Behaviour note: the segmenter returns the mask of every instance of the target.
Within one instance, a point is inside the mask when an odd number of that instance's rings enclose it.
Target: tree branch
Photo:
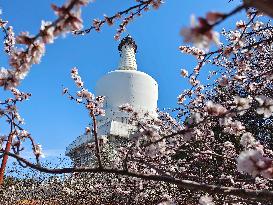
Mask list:
[[[271,0],[258,0],[260,1],[252,0],[244,0],[245,5],[251,7],[253,7],[257,9],[261,12],[264,12],[265,13],[272,18],[273,18],[273,1]]]
[[[95,142],[96,150],[96,154],[100,170],[101,168],[102,170],[102,164],[101,160],[100,149],[98,140],[97,125],[96,117],[93,112],[92,114],[91,112],[91,116],[93,121],[93,131]]]
[[[120,12],[119,12],[116,14],[110,17],[107,17],[109,21],[113,21],[116,17],[117,19],[117,15],[122,16],[123,14],[127,14],[131,11],[137,8],[140,8],[141,6],[145,6],[149,5],[152,1],[153,0],[148,0],[146,1],[140,1],[142,2],[138,4]],[[90,26],[89,28],[77,31],[72,32],[76,35],[80,35],[90,33],[91,29],[92,30],[97,28],[94,26]],[[106,23],[106,20],[102,20],[101,22],[100,20],[100,26],[105,23]]]
[[[31,168],[45,173],[54,174],[72,173],[76,172],[81,173],[103,173],[114,174],[124,176],[139,178],[145,180],[159,182],[163,182],[176,185],[182,188],[191,190],[196,191],[202,191],[213,194],[231,195],[247,199],[251,198],[260,201],[268,200],[271,201],[273,200],[273,191],[263,190],[242,189],[238,188],[221,186],[212,185],[199,183],[194,181],[177,179],[172,177],[155,175],[150,175],[130,172],[128,171],[112,169],[99,168],[79,167],[70,168],[52,169],[44,167],[34,164],[23,158],[15,154],[11,153],[5,153],[10,156],[24,163]]]
[[[9,134],[5,149],[1,165],[0,172],[0,185],[4,184],[3,183],[4,176],[7,162],[8,160],[8,156],[10,156],[6,153],[10,152],[12,142],[14,134],[13,129],[14,128],[12,122],[14,120],[14,116],[12,114],[12,120],[10,126],[10,134]]]
[[[212,28],[218,25],[224,21],[229,17],[230,17],[239,12],[246,7],[243,3],[242,5],[239,6],[235,8],[235,9],[228,13],[224,15],[223,16],[220,20],[216,21],[214,24],[210,25],[211,27]]]

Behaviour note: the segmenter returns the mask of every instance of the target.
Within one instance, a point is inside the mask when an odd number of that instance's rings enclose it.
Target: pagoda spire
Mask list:
[[[126,37],[122,39],[118,47],[118,49],[120,52],[120,57],[121,55],[120,62],[118,68],[120,70],[137,70],[137,65],[135,55],[137,50],[137,46],[134,40],[131,36],[127,35]]]

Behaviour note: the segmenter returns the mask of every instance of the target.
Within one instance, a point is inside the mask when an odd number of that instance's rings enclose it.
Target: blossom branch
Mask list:
[[[52,8],[59,17],[53,22],[46,22],[42,21],[40,32],[34,36],[30,36],[27,32],[23,32],[18,36],[16,38],[16,43],[25,46],[25,50],[17,48],[13,48],[10,52],[9,61],[11,69],[0,69],[0,86],[2,86],[6,89],[10,89],[19,85],[20,83],[26,76],[30,70],[30,67],[34,64],[38,64],[45,52],[45,45],[49,43],[53,43],[55,37],[72,30],[76,30],[82,28],[82,21],[80,15],[80,7],[85,5],[89,2],[85,0],[69,0],[66,4],[61,7],[57,7],[56,5],[52,5]],[[14,36],[12,36],[12,42],[15,41]]]
[[[239,12],[245,8],[247,7],[243,4],[239,6],[234,9],[230,12],[226,14],[222,14],[221,18],[217,21],[210,25],[211,29],[212,28],[220,24],[228,18],[234,15]]]
[[[262,0],[258,1],[252,0],[244,0],[245,5],[249,7],[253,7],[257,9],[261,12],[263,12],[267,14],[268,15],[273,18],[273,9],[272,2],[273,4],[272,0]]]
[[[97,122],[95,114],[92,112],[90,113],[93,123],[93,133],[95,141],[96,153],[97,158],[100,170],[101,169],[103,168],[102,165],[101,159],[100,148],[98,139],[97,126]]]
[[[68,89],[67,88],[63,88],[63,94],[67,94],[70,100],[73,100],[78,103],[85,105],[85,107],[88,111],[93,123],[93,133],[95,141],[96,156],[98,161],[99,168],[101,169],[102,167],[101,155],[98,136],[97,127],[97,122],[96,117],[100,115],[104,115],[104,110],[102,109],[103,105],[104,97],[102,96],[95,97],[91,92],[84,88],[84,83],[81,78],[76,67],[74,67],[71,71],[71,78],[73,79],[76,86],[81,89],[81,90],[77,92],[77,97],[75,97],[69,93]],[[89,127],[87,127],[86,130],[86,134],[87,134],[91,131]]]
[[[10,134],[9,134],[5,149],[5,150],[2,161],[0,171],[0,185],[4,184],[3,183],[4,175],[6,167],[6,166],[8,159],[8,154],[6,153],[10,152],[12,141],[14,136],[13,129],[14,128],[12,123],[10,123]],[[12,119],[13,121],[14,117],[12,114]]]
[[[99,20],[97,19],[93,20],[93,25],[86,29],[82,30],[74,31],[73,33],[77,35],[87,34],[91,32],[91,30],[101,31],[100,30],[101,26],[106,23],[109,25],[113,25],[115,19],[117,19],[121,18],[122,15],[127,14],[132,11],[136,9],[136,12],[135,12],[130,15],[130,19],[131,19],[136,15],[140,15],[140,12],[143,10],[148,9],[148,6],[151,5],[155,8],[160,7],[158,6],[162,3],[161,2],[160,0],[148,0],[146,1],[140,1],[140,3],[138,4],[121,11],[110,17],[105,16],[104,20]],[[120,34],[123,31],[121,30],[117,32]],[[128,16],[125,21],[129,21]],[[121,27],[125,26],[121,24],[120,27]]]
[[[164,182],[176,185],[182,188],[197,191],[202,191],[213,194],[231,195],[236,196],[243,198],[249,199],[250,198],[259,201],[269,200],[273,200],[273,191],[261,190],[242,189],[238,188],[221,186],[212,185],[200,183],[194,181],[186,180],[182,180],[167,176],[153,175],[148,175],[121,170],[100,168],[78,167],[70,168],[52,169],[44,167],[34,164],[23,158],[15,154],[11,153],[5,153],[12,157],[19,160],[24,163],[31,168],[41,172],[53,174],[74,173],[109,173],[126,176],[131,177],[139,178],[144,180],[160,182]]]

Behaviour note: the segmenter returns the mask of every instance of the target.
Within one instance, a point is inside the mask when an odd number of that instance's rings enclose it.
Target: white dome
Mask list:
[[[96,91],[96,95],[106,96],[105,101],[106,118],[109,111],[113,111],[117,112],[119,106],[127,103],[131,105],[134,109],[140,112],[150,112],[150,114],[156,114],[158,95],[158,85],[156,81],[150,76],[146,73],[134,70],[116,70],[111,72],[110,72],[104,76],[97,82]]]

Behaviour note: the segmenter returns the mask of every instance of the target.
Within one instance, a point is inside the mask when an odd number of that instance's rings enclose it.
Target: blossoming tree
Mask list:
[[[0,86],[13,94],[14,98],[0,99],[0,117],[5,119],[10,128],[9,133],[1,138],[0,149],[2,161],[0,172],[1,203],[14,203],[24,199],[32,200],[39,204],[105,204],[109,203],[144,204],[271,204],[273,199],[272,181],[273,175],[272,115],[273,111],[272,62],[273,46],[273,27],[268,20],[273,14],[272,0],[255,1],[246,0],[239,6],[229,13],[208,12],[205,18],[201,17],[188,28],[182,28],[181,33],[186,43],[192,43],[194,46],[183,45],[179,48],[181,52],[195,56],[197,60],[197,66],[191,71],[182,68],[181,75],[189,81],[190,89],[186,90],[178,96],[179,107],[175,108],[176,116],[162,112],[158,113],[158,119],[142,120],[130,105],[122,105],[120,109],[131,114],[131,121],[138,129],[130,139],[121,139],[115,150],[114,157],[110,157],[109,139],[100,139],[97,135],[96,117],[104,114],[103,105],[103,96],[95,96],[86,89],[77,69],[72,69],[71,76],[79,90],[75,96],[67,88],[62,91],[72,100],[85,107],[93,123],[93,128],[86,127],[86,132],[92,132],[95,141],[86,147],[95,159],[92,165],[79,167],[51,168],[40,164],[39,159],[42,154],[41,145],[35,143],[35,139],[22,127],[22,121],[17,109],[17,104],[29,98],[31,94],[21,92],[16,88],[29,72],[32,64],[38,64],[45,51],[46,44],[53,43],[56,37],[64,33],[87,34],[93,29],[97,31],[106,23],[111,25],[119,18],[124,18],[114,39],[119,39],[127,24],[143,12],[152,8],[159,9],[163,2],[158,0],[137,1],[137,4],[111,17],[105,16],[103,20],[95,19],[91,28],[82,30],[82,22],[80,14],[81,7],[88,4],[89,0],[71,0],[62,6],[51,5],[58,18],[53,22],[43,22],[37,36],[25,33],[15,36],[7,21],[0,19],[0,25],[4,34],[4,48],[9,57],[10,67],[0,69]],[[8,179],[3,182],[8,157],[16,158],[19,166],[28,167],[39,172],[51,174],[64,174],[63,177],[44,177],[33,175],[31,179]],[[220,33],[227,39],[223,44],[219,40],[219,34],[212,28],[243,9],[247,17],[247,21],[239,21],[234,25],[236,29]],[[31,142],[36,162],[31,162],[19,155],[26,140]],[[209,73],[210,84],[205,84],[200,77],[201,72]],[[218,49],[211,51],[208,46],[212,43],[217,44]]]

